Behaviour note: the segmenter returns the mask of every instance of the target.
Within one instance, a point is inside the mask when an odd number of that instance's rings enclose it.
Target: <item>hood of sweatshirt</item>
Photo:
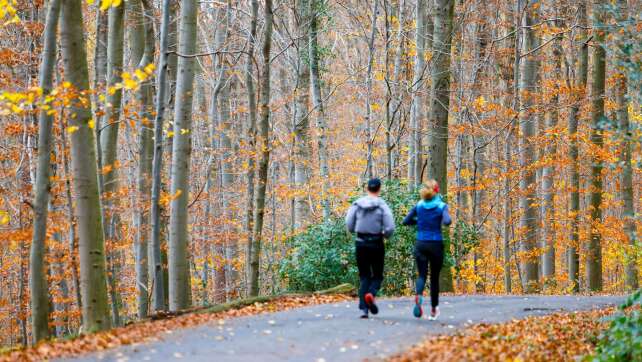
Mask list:
[[[418,207],[421,207],[427,209],[431,209],[439,207],[444,204],[442,200],[441,195],[436,195],[430,200],[423,200],[418,203]]]
[[[382,206],[384,202],[381,198],[377,197],[369,196],[364,196],[355,201],[354,204],[358,206],[358,207],[362,209],[367,210],[375,208]]]

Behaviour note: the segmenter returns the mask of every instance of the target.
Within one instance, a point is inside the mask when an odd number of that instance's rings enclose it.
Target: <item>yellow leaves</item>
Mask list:
[[[0,21],[4,21],[3,24],[4,26],[20,22],[20,18],[18,17],[17,12],[14,6],[16,6],[16,0],[0,0]]]
[[[173,132],[175,131],[170,131],[172,130],[168,131],[167,130],[166,137],[169,138],[173,137],[175,133]]]
[[[180,132],[181,135],[184,135],[189,133],[191,131],[188,129],[181,129]]]
[[[105,11],[106,10],[110,7],[117,7],[121,5],[122,1],[123,0],[102,0],[100,8],[101,11]],[[90,4],[94,4],[94,0],[88,0],[86,1]]]
[[[380,110],[381,108],[381,106],[377,103],[373,103],[371,106],[372,111],[376,112]]]
[[[77,126],[71,126],[67,127],[67,132],[68,134],[72,134],[79,130],[79,127]]]
[[[0,210],[0,225],[7,225],[10,221],[10,217],[8,212],[3,210]]]
[[[94,129],[95,127],[95,122],[92,118],[90,121],[89,119],[88,126],[90,129]]]
[[[151,63],[144,67],[145,74],[151,75],[155,69],[155,65],[152,63]]]
[[[385,75],[383,71],[376,71],[374,75],[374,79],[378,81],[383,81],[385,79]]]

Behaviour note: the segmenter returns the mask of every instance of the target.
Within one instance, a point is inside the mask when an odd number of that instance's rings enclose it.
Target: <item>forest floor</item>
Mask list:
[[[464,361],[467,353],[481,351],[494,352],[488,345],[504,346],[505,357],[520,355],[510,353],[509,344],[501,341],[515,339],[523,341],[522,348],[530,349],[533,344],[555,344],[565,338],[576,344],[574,351],[581,353],[587,351],[573,327],[585,330],[596,327],[598,317],[610,312],[610,307],[621,303],[625,297],[611,296],[476,296],[446,296],[441,299],[441,318],[437,321],[414,318],[411,312],[412,298],[379,299],[380,314],[367,320],[361,320],[354,301],[342,297],[333,302],[296,308],[282,311],[222,319],[212,318],[204,323],[176,329],[155,328],[154,322],[146,327],[155,331],[142,344],[138,342],[64,359],[70,361],[174,361],[180,359],[192,361],[242,361],[246,360],[269,361],[337,361],[378,360],[392,357],[407,361],[422,359],[448,360],[449,356]],[[531,331],[536,332],[534,325],[543,328],[543,332],[530,337],[524,335]],[[446,351],[445,346],[460,346],[459,353]],[[437,348],[446,354],[439,355],[429,348]],[[550,330],[550,325],[559,325],[562,330]],[[519,334],[506,336],[512,330]],[[588,313],[572,312],[594,310]]]

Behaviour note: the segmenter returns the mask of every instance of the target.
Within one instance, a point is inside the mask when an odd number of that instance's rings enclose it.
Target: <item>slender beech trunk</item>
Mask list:
[[[247,133],[248,145],[251,150],[256,150],[256,144],[257,110],[256,95],[253,76],[253,59],[257,33],[258,0],[251,0],[251,11],[250,30],[248,36],[248,54],[245,66],[245,85],[247,90],[248,104],[248,129]],[[255,157],[251,155],[248,159],[247,182],[247,194],[246,223],[245,227],[247,234],[246,259],[245,272],[246,270],[246,281],[250,279],[250,268],[252,251],[253,239],[254,209],[255,179]]]
[[[403,100],[405,79],[401,79],[404,75],[403,69],[404,65],[402,61],[404,56],[405,34],[405,0],[400,0],[398,10],[397,46],[393,68],[393,77],[392,94],[390,98],[392,105],[387,107],[388,111],[388,122],[386,132],[386,142],[387,164],[386,175],[388,179],[393,179],[393,173],[396,167],[395,158],[393,152],[399,146],[395,137],[392,133],[397,125],[401,124],[402,114],[402,104]]]
[[[581,103],[586,97],[586,89],[588,77],[588,45],[586,41],[587,33],[586,29],[588,25],[586,0],[580,0],[578,4],[578,10],[579,38],[581,43],[579,50],[575,82],[579,95],[573,102],[569,112],[568,125],[568,134],[570,143],[569,152],[571,160],[570,169],[570,208],[569,212],[571,216],[570,235],[570,240],[567,252],[568,278],[574,292],[579,292],[580,288],[579,267],[579,255],[580,241],[579,237],[580,219],[580,191],[579,153],[577,129],[578,125],[579,112]]]
[[[441,194],[447,195],[447,155],[448,133],[448,120],[450,97],[450,76],[451,44],[453,24],[454,0],[434,0],[433,19],[434,28],[433,32],[433,45],[434,51],[431,77],[432,75],[430,114],[430,141],[429,148],[431,155],[429,169],[429,176],[439,182]],[[445,291],[452,291],[453,289],[451,269],[447,267],[443,269],[441,280],[441,289]]]
[[[544,251],[542,258],[543,279],[549,284],[555,282],[555,259],[556,253],[555,249],[556,233],[555,203],[554,198],[555,192],[554,188],[555,164],[557,157],[556,139],[551,139],[548,143],[544,151],[549,160],[542,171],[543,211],[542,215],[543,219],[542,236],[541,245]],[[550,58],[553,63],[553,70],[548,76],[550,82],[556,84],[557,81],[562,79],[561,68],[561,58],[562,54],[561,41],[561,35],[558,35],[554,41],[550,54]],[[549,131],[557,127],[558,119],[559,96],[555,90],[548,106],[549,110],[546,114],[545,127]],[[557,26],[562,26],[558,22]],[[560,88],[556,86],[555,89]]]
[[[107,80],[107,46],[108,24],[108,13],[100,9],[100,3],[98,3],[96,7],[96,45],[94,51],[94,76],[93,83],[94,93],[93,97],[94,109],[94,119],[96,123],[96,130],[97,140],[99,140],[98,136],[99,134],[101,115],[103,110],[104,102],[99,101],[98,96],[104,92],[104,88]]]
[[[371,31],[370,36],[368,39],[368,62],[366,76],[366,94],[365,115],[366,127],[367,157],[366,176],[370,178],[374,177],[373,153],[374,135],[372,127],[373,119],[371,103],[372,103],[372,96],[373,70],[375,54],[375,44],[374,44],[376,33],[376,22],[378,15],[378,1],[373,1],[372,10]]]
[[[118,190],[118,157],[117,152],[118,136],[122,99],[122,88],[113,92],[108,90],[122,80],[121,75],[123,71],[124,25],[125,6],[111,6],[109,10],[108,20],[109,24],[109,30],[107,44],[107,85],[105,114],[103,120],[103,128],[99,129],[101,154],[101,165],[102,182],[99,186],[101,191],[103,203],[103,226],[106,241],[114,243],[118,240],[117,232],[119,228],[118,205],[116,194]],[[116,326],[120,325],[120,296],[116,289],[120,266],[117,253],[107,251],[107,264],[110,269],[108,277],[113,323]]]
[[[526,293],[538,291],[538,270],[539,266],[538,257],[533,254],[537,245],[536,233],[537,225],[537,213],[536,200],[537,196],[536,183],[536,174],[530,168],[534,161],[535,150],[533,140],[535,133],[535,121],[532,107],[534,102],[533,98],[536,90],[536,84],[537,62],[534,54],[526,55],[526,53],[533,50],[537,45],[535,30],[531,27],[537,22],[536,16],[537,11],[531,2],[525,8],[522,4],[529,0],[520,0],[520,7],[524,12],[521,17],[522,47],[519,82],[519,97],[520,101],[519,122],[520,135],[519,140],[520,162],[521,173],[519,206],[523,213],[520,219],[520,227],[522,231],[521,251],[526,255],[522,257],[524,275],[522,283]]]
[[[294,219],[293,227],[298,230],[309,221],[310,207],[308,200],[309,195],[305,190],[309,183],[311,168],[311,152],[309,118],[310,88],[310,69],[307,63],[310,21],[309,22],[310,0],[297,0],[296,5],[296,17],[298,42],[296,63],[297,67],[297,81],[295,93],[296,97],[294,110],[295,114],[293,131],[294,135],[294,183],[298,194],[295,198]]]
[[[591,132],[590,139],[594,149],[591,155],[591,182],[590,205],[590,236],[586,258],[586,277],[588,289],[592,291],[602,291],[602,261],[600,225],[602,221],[602,211],[601,206],[602,202],[603,180],[602,174],[603,162],[598,152],[603,146],[603,124],[605,120],[604,107],[606,63],[606,54],[603,44],[605,37],[604,18],[604,2],[600,0],[595,0],[592,8],[593,32],[594,37],[593,46],[593,60],[591,96],[592,100],[591,123]]]
[[[190,307],[190,281],[188,247],[188,217],[187,208],[189,196],[189,174],[191,151],[191,124],[195,58],[182,56],[178,60],[173,144],[171,172],[171,192],[172,198],[170,206],[169,265],[169,307],[172,312]],[[179,44],[179,54],[191,56],[196,50],[196,39],[198,4],[196,0],[182,0],[181,4]]]
[[[140,88],[136,95],[140,108],[141,121],[139,123],[139,160],[137,180],[138,208],[135,215],[136,233],[136,277],[138,309],[138,318],[143,318],[148,314],[149,300],[149,288],[148,284],[149,274],[148,248],[150,232],[148,210],[146,206],[150,201],[150,197],[153,149],[153,132],[150,126],[152,117],[153,105],[153,100],[151,78],[142,83]],[[128,12],[133,23],[134,28],[130,32],[131,59],[133,67],[141,68],[154,61],[154,33],[151,21],[151,11],[147,0],[131,0],[129,4]]]
[[[616,90],[617,114],[619,134],[621,144],[620,159],[622,163],[621,186],[620,198],[623,200],[623,207],[624,229],[626,237],[627,246],[626,261],[626,286],[628,290],[634,291],[639,288],[638,273],[638,269],[635,250],[636,244],[637,230],[635,216],[632,161],[631,159],[632,147],[631,142],[633,136],[628,115],[627,77],[624,73],[620,73],[617,81]],[[618,0],[620,21],[628,21],[629,13],[626,0]],[[618,60],[621,62],[625,62],[629,61],[626,55],[621,54]]]
[[[266,191],[270,153],[270,142],[269,138],[270,118],[270,59],[273,25],[273,17],[272,0],[265,0],[264,5],[264,12],[263,16],[265,21],[263,35],[261,72],[260,77],[260,97],[259,101],[260,111],[260,117],[257,153],[259,157],[258,166],[258,184],[255,205],[255,212],[253,230],[253,242],[250,269],[250,296],[257,296],[259,293],[259,280],[262,232],[264,220]]]
[[[49,115],[47,111],[41,110],[39,114],[38,125],[39,129],[38,140],[38,158],[34,205],[33,238],[30,253],[30,265],[29,280],[31,311],[32,340],[34,344],[49,337],[48,318],[49,310],[48,287],[45,263],[45,244],[49,203],[52,141],[52,131],[53,115]],[[43,92],[43,96],[47,96],[52,91],[54,70],[56,63],[56,47],[58,22],[60,11],[60,0],[52,0],[49,5],[45,27],[43,34],[43,46],[39,85]]]
[[[110,328],[105,267],[104,239],[97,173],[96,154],[94,133],[90,126],[92,114],[87,102],[73,102],[70,110],[77,116],[70,119],[71,127],[76,131],[71,134],[71,154],[78,226],[81,281],[83,332],[89,333]],[[61,31],[60,33],[65,77],[78,92],[87,92],[89,88],[89,79],[81,4],[81,0],[65,0],[62,4]]]
[[[321,83],[320,68],[319,64],[321,56],[318,43],[318,35],[319,19],[318,12],[322,4],[322,0],[310,0],[311,11],[310,12],[310,31],[309,54],[313,101],[317,116],[316,121],[316,126],[318,130],[318,146],[320,175],[322,179],[322,199],[323,217],[324,221],[330,220],[331,212],[331,208],[329,196],[329,172],[327,142],[327,125],[325,112],[321,89]]]
[[[424,112],[422,92],[424,88],[425,80],[425,70],[426,66],[425,57],[426,29],[425,25],[427,13],[426,10],[426,0],[417,0],[415,11],[416,24],[415,39],[415,44],[416,52],[414,66],[414,71],[412,88],[412,101],[410,119],[410,130],[408,158],[408,178],[413,186],[415,186],[421,183],[421,172],[423,164],[422,157],[422,131],[421,126],[424,116]]]

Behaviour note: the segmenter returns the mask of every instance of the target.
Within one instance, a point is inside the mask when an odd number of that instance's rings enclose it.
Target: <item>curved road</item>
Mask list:
[[[408,298],[382,299],[378,301],[381,313],[367,320],[359,319],[356,303],[339,303],[313,306],[281,312],[226,320],[222,323],[208,324],[193,328],[178,330],[159,336],[159,340],[144,344],[132,345],[81,356],[73,361],[201,361],[308,361],[313,362],[376,360],[405,349],[418,342],[430,334],[450,333],[471,324],[483,322],[501,322],[533,315],[541,315],[558,311],[571,311],[597,308],[621,303],[625,297],[607,296],[586,297],[582,296],[474,296],[441,297],[441,316],[439,320],[415,319],[411,314],[412,300]]]

